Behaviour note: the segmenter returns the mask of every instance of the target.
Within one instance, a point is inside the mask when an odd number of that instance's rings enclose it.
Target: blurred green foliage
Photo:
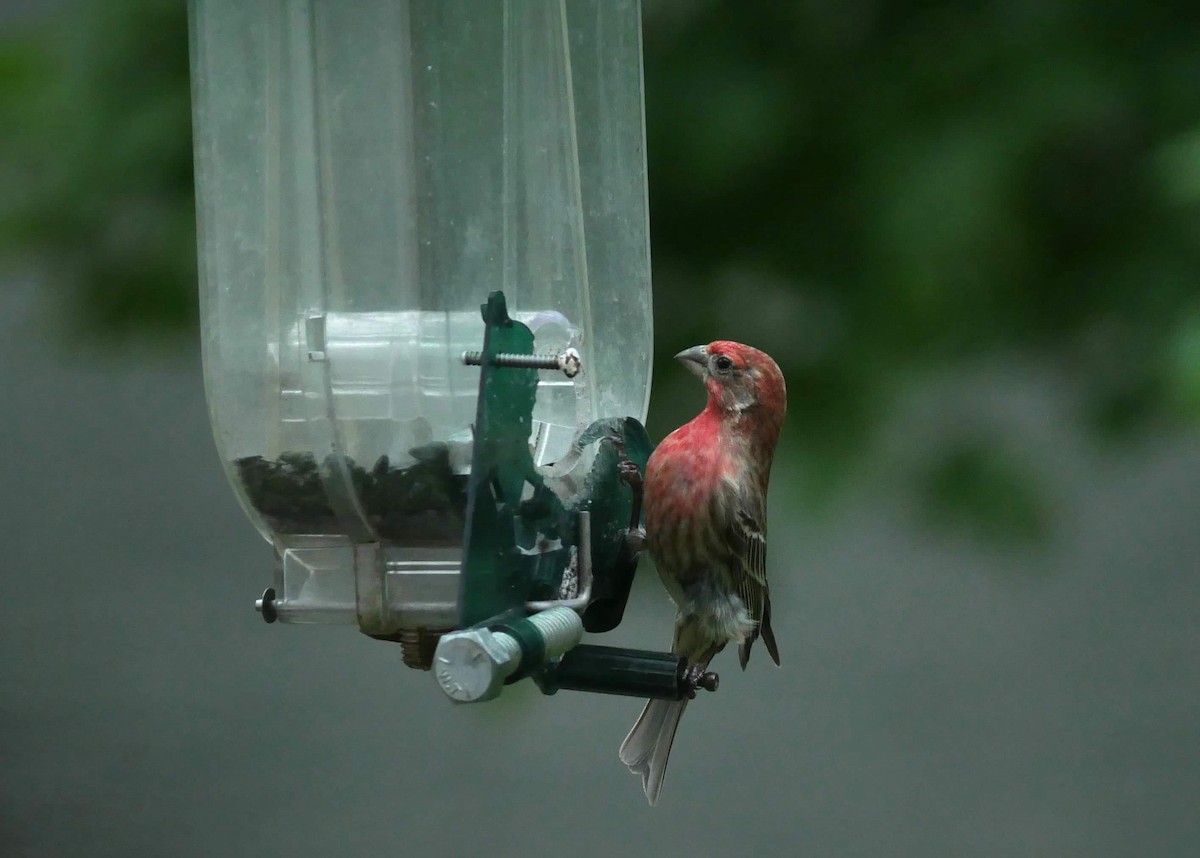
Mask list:
[[[814,486],[833,484],[860,452],[904,379],[982,353],[1031,352],[1068,371],[1086,393],[1082,416],[1098,431],[1116,435],[1168,419],[1200,419],[1200,7],[1182,4],[1056,2],[687,4],[649,1],[646,6],[645,63],[659,358],[718,336],[744,338],[776,355],[788,376],[793,408],[787,435]],[[106,4],[77,4],[57,17],[17,29],[0,45],[0,120],[6,129],[0,178],[15,192],[0,208],[0,242],[53,283],[76,330],[121,337],[191,332],[196,314],[186,23],[182,2],[124,0]],[[1017,464],[969,445],[949,450],[928,475],[931,510],[971,509],[1009,534],[1037,533],[1037,513]]]
[[[82,334],[111,338],[159,338],[191,332],[197,321],[196,261],[186,17],[184,3],[134,1],[97,4],[77,3],[53,17],[15,28],[0,44],[0,122],[6,130],[0,153],[7,200],[0,206],[0,249],[33,266],[62,299],[58,303],[70,336]]]
[[[1171,418],[1200,419],[1200,37],[1200,6],[1086,2],[705,4],[686,8],[664,2],[647,6],[646,77],[656,302],[680,327],[658,333],[663,355],[733,326],[779,358],[789,381],[791,434],[799,443],[811,487],[836,483],[909,377],[984,354],[1033,353],[1070,373],[1085,391],[1082,419],[1101,435],[1115,438]],[[1051,513],[1028,462],[969,438],[947,443],[921,480],[929,515],[978,535],[1011,540],[1042,536]]]
[[[1030,541],[1045,536],[1050,523],[1050,515],[1043,498],[1035,491],[1036,482],[1023,463],[1001,449],[974,441],[953,445],[934,461],[919,488],[925,499],[925,513],[944,525],[949,525],[972,536],[987,540]]]

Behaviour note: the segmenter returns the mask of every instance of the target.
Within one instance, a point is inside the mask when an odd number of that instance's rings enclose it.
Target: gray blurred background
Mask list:
[[[615,752],[640,707],[634,700],[520,688],[483,707],[451,707],[428,675],[403,669],[396,649],[342,628],[265,626],[250,605],[270,579],[271,553],[236,507],[210,439],[198,357],[185,20],[181,3],[127,0],[111,3],[10,3],[0,13],[0,342],[4,542],[11,547],[0,589],[0,852],[6,855],[356,855],[372,853],[646,855],[1195,855],[1200,847],[1200,293],[1200,21],[1192,8],[1084,4],[647,4],[645,42],[658,356],[650,428],[657,438],[700,408],[701,390],[669,361],[675,350],[717,337],[742,338],[775,353],[788,376],[792,410],[773,480],[770,566],[783,668],[721,660],[722,690],[693,704],[683,722],[660,807],[651,810]],[[643,569],[622,628],[597,642],[653,647],[667,643],[672,610],[649,566]]]

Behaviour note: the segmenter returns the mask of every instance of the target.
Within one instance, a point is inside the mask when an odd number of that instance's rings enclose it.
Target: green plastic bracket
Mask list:
[[[617,466],[622,457],[631,462],[644,474],[647,462],[654,448],[644,427],[635,418],[623,417],[596,421],[579,438],[581,448],[594,443],[599,445],[586,482],[580,507],[590,511],[592,524],[592,569],[604,571],[594,575],[592,601],[582,617],[587,632],[605,632],[617,627],[621,621],[637,567],[638,556],[630,551],[624,537],[633,516],[633,493],[621,480]]]
[[[642,425],[632,417],[599,420],[582,433],[570,456],[581,459],[584,449],[596,444],[596,453],[585,479],[561,476],[550,482],[535,467],[528,443],[538,378],[536,369],[495,365],[495,354],[533,354],[534,339],[528,327],[509,318],[503,293],[495,292],[481,309],[485,328],[471,476],[468,485],[463,572],[460,587],[460,628],[478,625],[523,608],[526,601],[557,599],[564,574],[579,546],[578,511],[591,512],[591,567],[593,571],[593,598],[583,617],[587,631],[608,631],[620,623],[638,561],[623,539],[633,513],[633,493],[620,479],[617,463],[625,457],[643,471],[653,446]]]
[[[564,575],[573,565],[578,573],[581,551],[589,551],[592,574],[592,596],[582,618],[586,631],[605,632],[620,624],[639,559],[624,538],[634,519],[633,491],[622,480],[618,464],[626,459],[643,472],[653,447],[643,426],[629,416],[599,420],[585,430],[562,462],[544,474],[535,467],[529,445],[538,377],[536,369],[496,364],[495,355],[532,355],[535,338],[526,326],[509,318],[503,294],[495,291],[481,308],[485,329],[471,474],[468,485],[463,567],[460,578],[459,627],[508,625],[524,615],[526,602],[560,599]],[[645,668],[648,683],[665,683],[680,659],[669,654],[641,653],[642,661],[607,648],[593,648],[587,670],[625,676],[627,680],[598,679],[600,685],[631,687],[630,672]],[[580,545],[579,512],[590,513],[590,546]],[[655,685],[661,691],[609,691],[662,697],[666,685]],[[593,446],[595,453],[586,474],[581,471]],[[530,659],[529,670],[536,670],[541,659]]]
[[[521,648],[522,656],[520,667],[505,680],[505,684],[511,684],[529,675],[544,663],[546,655],[545,641],[533,623],[523,616],[515,616],[504,620],[495,620],[488,623],[488,628],[492,631],[504,632],[517,640]]]
[[[509,318],[503,293],[493,292],[481,309],[485,326],[471,475],[468,487],[463,570],[460,587],[460,627],[469,627],[522,606],[528,598],[529,580],[514,554],[518,527],[515,522],[523,513],[527,519],[539,511],[538,519],[566,517],[563,508],[545,486],[534,465],[528,443],[537,383],[537,369],[493,365],[498,353],[533,354],[533,335],[528,327]],[[521,500],[530,486],[529,504]]]

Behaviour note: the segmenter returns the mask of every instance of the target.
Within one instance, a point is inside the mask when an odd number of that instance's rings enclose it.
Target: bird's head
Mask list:
[[[782,373],[774,360],[764,352],[749,346],[730,341],[715,341],[706,345],[694,347],[679,353],[676,358],[704,381],[708,394],[708,408],[716,410],[727,416],[738,417],[754,414],[777,432],[786,412],[786,387]]]

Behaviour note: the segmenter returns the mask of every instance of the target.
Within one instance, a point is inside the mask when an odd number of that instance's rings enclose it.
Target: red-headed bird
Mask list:
[[[703,379],[709,397],[701,414],[669,435],[653,452],[646,467],[644,488],[646,546],[654,558],[662,580],[677,608],[672,650],[701,671],[728,643],[737,643],[743,670],[748,662],[751,646],[761,636],[774,663],[780,662],[771,624],[771,607],[766,572],[766,505],[770,468],[786,411],[786,389],[782,374],[772,357],[759,350],[735,342],[719,341],[683,351],[675,357]],[[687,701],[650,700],[620,748],[620,759],[634,772],[642,775],[645,793],[652,806],[658,800],[673,739]]]

